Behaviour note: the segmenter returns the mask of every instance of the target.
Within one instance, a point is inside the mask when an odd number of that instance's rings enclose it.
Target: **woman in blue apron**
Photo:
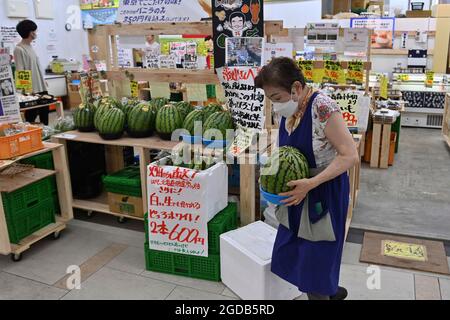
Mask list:
[[[261,70],[255,81],[256,87],[264,89],[266,96],[272,101],[274,112],[281,117],[279,133],[279,145],[296,147],[307,158],[310,169],[310,178],[287,183],[294,190],[280,195],[289,197],[284,201],[286,206],[278,206],[277,217],[280,223],[273,251],[272,262],[272,272],[285,280],[298,287],[300,291],[307,293],[310,300],[334,300],[345,299],[348,291],[338,286],[343,247],[345,240],[345,231],[346,219],[349,202],[349,181],[347,171],[359,161],[357,151],[352,137],[344,122],[338,106],[332,99],[306,85],[303,74],[294,61],[288,58],[276,58]]]

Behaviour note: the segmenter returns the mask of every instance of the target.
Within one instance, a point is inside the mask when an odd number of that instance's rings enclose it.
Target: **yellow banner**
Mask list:
[[[351,84],[363,85],[364,75],[364,71],[363,62],[361,61],[350,61],[348,64],[348,68],[346,78],[346,83]]]
[[[339,61],[325,61],[325,75],[324,80],[327,82],[335,84],[345,84],[346,80],[344,71]]]
[[[31,70],[24,70],[22,71],[16,71],[16,89],[19,91],[24,91],[27,93],[32,93],[32,74]]]
[[[421,261],[423,262],[428,260],[426,247],[422,245],[407,243],[398,242],[390,240],[382,240],[382,253],[384,256],[388,256],[396,258],[412,260],[417,261]]]

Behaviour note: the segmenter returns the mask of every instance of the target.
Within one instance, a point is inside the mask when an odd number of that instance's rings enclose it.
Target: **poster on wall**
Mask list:
[[[264,129],[265,120],[264,111],[265,96],[263,89],[257,89],[254,84],[254,80],[259,71],[259,68],[245,67],[225,67],[217,69],[218,76],[225,93],[225,97],[228,108],[232,114],[234,122],[240,127],[250,129],[254,129],[258,131]]]
[[[242,66],[261,67],[263,64],[263,50],[264,38],[254,37],[233,37],[231,38],[226,38],[226,60],[225,62],[226,66]]]
[[[312,46],[320,45],[335,46],[338,39],[339,31],[339,23],[308,23],[306,27],[307,33],[307,45]]]
[[[226,39],[234,37],[264,37],[263,4],[263,0],[238,0],[232,1],[212,0],[213,8],[214,61],[216,69],[222,67],[226,64]]]
[[[119,23],[129,24],[150,23],[186,22],[198,22],[202,19],[210,17],[211,13],[211,7],[206,0],[188,0],[166,1],[144,0],[136,1],[120,0],[117,19]]]
[[[21,121],[20,110],[18,100],[16,96],[16,90],[14,84],[14,80],[10,64],[10,58],[9,54],[0,51],[0,124],[19,122]]]
[[[393,43],[395,27],[395,18],[350,18],[350,28],[361,28],[372,29],[373,31],[371,39],[371,47],[379,49],[393,49]]]
[[[368,44],[369,30],[365,28],[355,29],[357,28],[344,28],[344,49],[345,55],[347,55],[347,52],[366,52],[368,48]]]

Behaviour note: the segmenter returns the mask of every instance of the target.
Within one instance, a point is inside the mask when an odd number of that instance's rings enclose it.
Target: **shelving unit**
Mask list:
[[[23,108],[19,108],[21,113],[29,110],[37,109],[45,107],[50,107],[48,106],[56,105],[56,112],[58,117],[64,117],[64,110],[63,105],[61,101],[56,101],[49,104],[38,105],[30,107]]]
[[[62,144],[44,142],[44,148],[38,151],[19,157],[8,162],[9,165],[21,160],[40,154],[48,152],[52,152],[54,162],[55,170],[34,169],[17,175],[11,178],[0,177],[0,192],[11,192],[45,178],[54,175],[56,176],[56,181],[61,215],[56,217],[56,222],[41,229],[26,238],[21,240],[19,244],[12,244],[10,241],[2,199],[0,195],[0,254],[5,255],[12,254],[13,261],[20,261],[23,252],[29,249],[33,244],[46,237],[53,234],[54,238],[58,238],[61,231],[65,229],[67,222],[73,219],[72,194],[66,154],[66,152]]]

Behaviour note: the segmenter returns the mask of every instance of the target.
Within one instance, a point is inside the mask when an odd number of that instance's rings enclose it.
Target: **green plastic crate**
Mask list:
[[[103,177],[103,183],[105,187],[106,191],[113,193],[120,194],[137,197],[142,197],[140,166],[129,166],[122,170],[112,174]]]
[[[42,154],[41,154],[19,161],[23,164],[28,164],[33,165],[37,168],[50,170],[54,170],[54,165],[52,152],[47,152]]]
[[[44,201],[50,198],[51,200],[57,193],[56,184],[53,176],[50,176],[12,192],[8,193],[2,193],[2,198],[5,211],[10,212],[18,212],[34,207]]]
[[[220,281],[220,255],[215,255],[209,254],[209,257],[200,257],[188,255],[167,252],[152,250],[148,249],[148,244],[146,244],[145,251],[146,269],[150,271],[159,272],[206,280],[215,281]]]
[[[10,211],[6,210],[5,213],[9,236],[11,243],[18,244],[23,239],[50,224],[55,222],[55,209],[54,198],[51,197],[38,203],[34,206],[18,211]]]
[[[220,254],[220,235],[226,232],[233,230],[237,228],[237,207],[236,203],[229,203],[227,207],[215,216],[213,219],[208,222],[208,250],[209,254]],[[146,241],[148,241],[148,214],[146,213],[144,217],[145,221],[145,231]]]

